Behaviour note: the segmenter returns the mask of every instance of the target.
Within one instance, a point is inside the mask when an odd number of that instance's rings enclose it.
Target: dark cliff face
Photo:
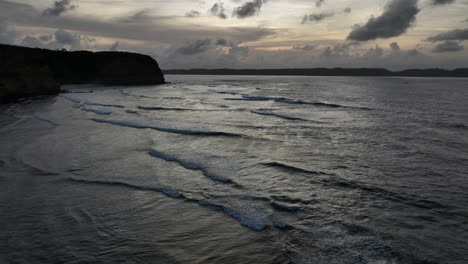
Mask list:
[[[0,45],[0,103],[10,101],[22,97],[53,94],[60,92],[60,85],[69,84],[95,84],[118,85],[142,85],[161,84],[165,82],[164,77],[156,61],[148,56],[139,54],[122,52],[95,52],[81,51],[73,52],[36,49],[5,45]]]

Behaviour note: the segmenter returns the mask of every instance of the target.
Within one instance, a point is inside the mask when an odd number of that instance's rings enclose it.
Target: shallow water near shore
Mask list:
[[[167,85],[140,87],[66,87],[73,92],[56,96],[30,99],[0,107],[0,263],[330,263],[468,263],[468,104],[468,79],[430,78],[208,76],[189,76],[167,75]]]

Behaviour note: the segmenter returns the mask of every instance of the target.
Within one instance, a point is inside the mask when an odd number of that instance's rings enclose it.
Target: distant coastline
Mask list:
[[[283,76],[360,76],[399,77],[451,77],[468,78],[468,68],[460,68],[452,70],[440,69],[411,69],[399,71],[391,71],[386,69],[374,68],[302,68],[293,68],[291,69],[188,69],[190,70],[179,69],[163,70],[163,74],[174,75],[178,74],[181,75],[260,75]]]

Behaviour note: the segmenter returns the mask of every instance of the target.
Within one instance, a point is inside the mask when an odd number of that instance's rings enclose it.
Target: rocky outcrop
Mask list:
[[[23,97],[42,95],[56,94],[60,92],[60,86],[67,84],[93,84],[116,85],[144,85],[161,84],[165,82],[164,77],[156,61],[148,56],[134,53],[120,52],[100,52],[78,51],[74,52],[27,48],[7,45],[0,45],[0,102],[8,102]]]

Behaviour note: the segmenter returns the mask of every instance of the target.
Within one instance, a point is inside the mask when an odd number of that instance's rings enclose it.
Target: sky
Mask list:
[[[218,68],[289,68],[344,67],[349,68],[372,67],[396,70],[411,68],[452,68],[468,67],[468,51],[464,46],[468,39],[468,0],[223,0],[0,0],[0,43],[54,49],[105,51],[127,51],[147,54],[155,58],[163,69]]]

